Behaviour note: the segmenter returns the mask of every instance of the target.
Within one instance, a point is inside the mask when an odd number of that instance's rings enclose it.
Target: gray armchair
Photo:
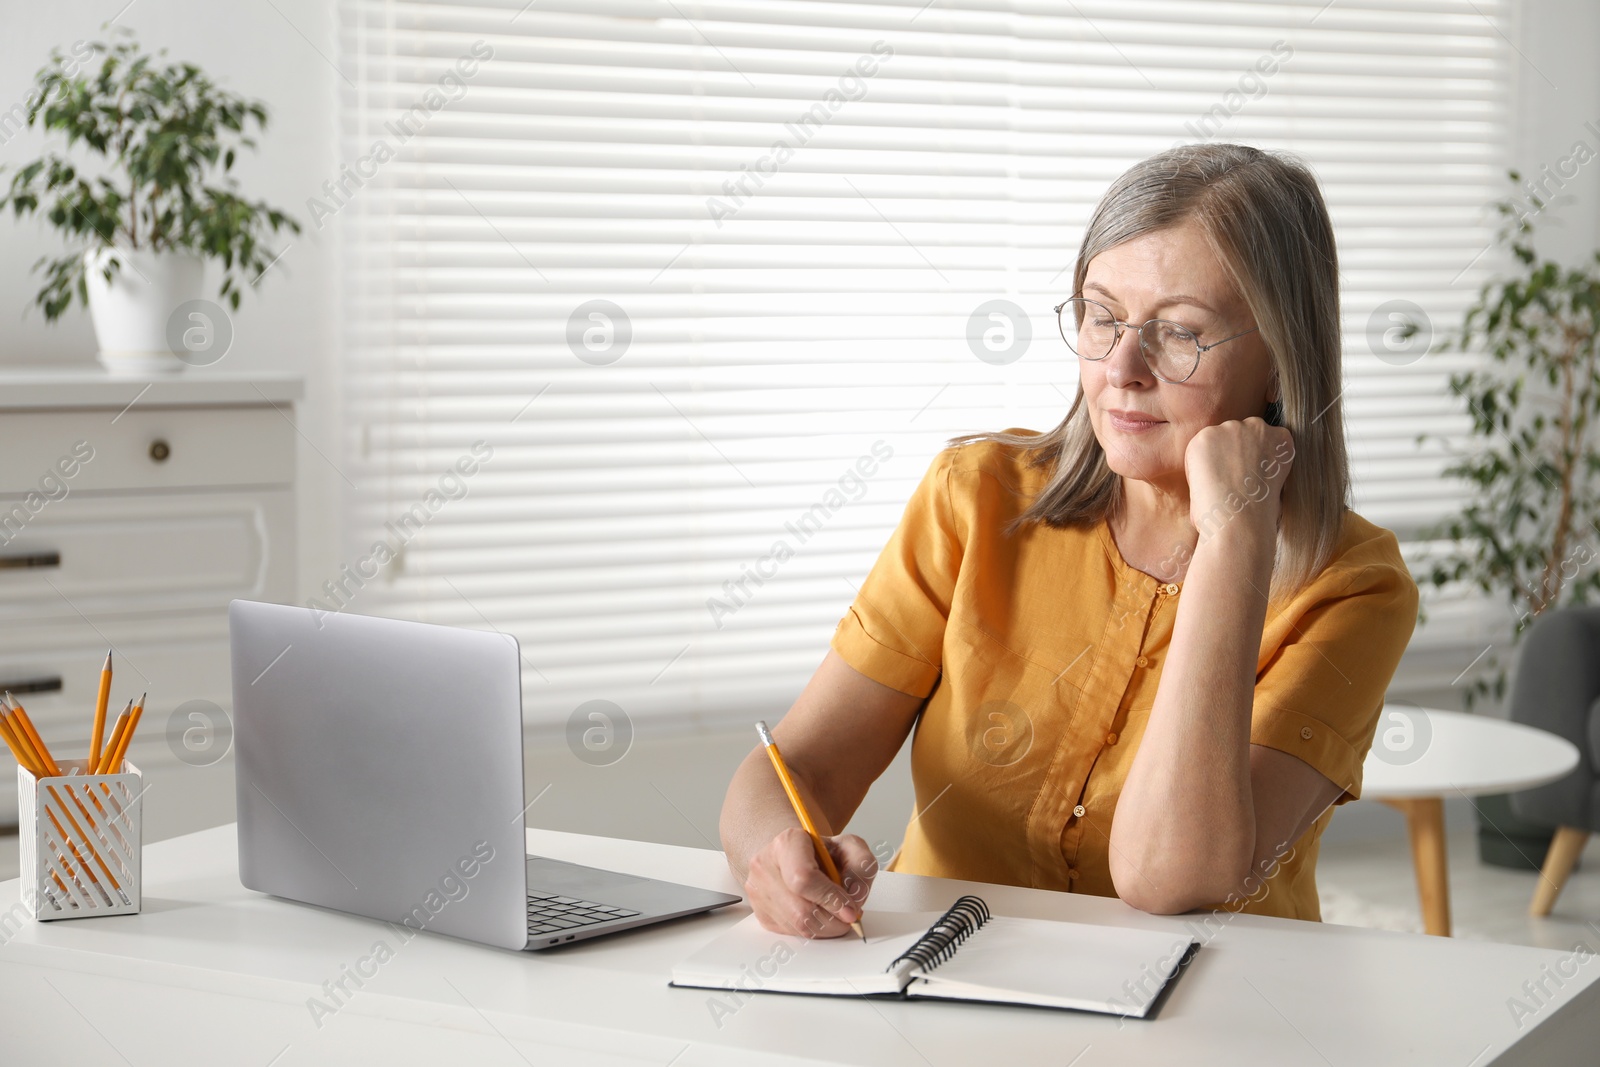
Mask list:
[[[1521,655],[1511,693],[1511,719],[1561,736],[1576,745],[1582,755],[1577,768],[1565,778],[1551,784],[1510,794],[1512,814],[1531,823],[1556,828],[1529,911],[1532,916],[1548,915],[1591,832],[1600,828],[1600,778],[1595,770],[1600,762],[1600,607],[1573,607],[1546,612],[1536,619],[1523,639]]]

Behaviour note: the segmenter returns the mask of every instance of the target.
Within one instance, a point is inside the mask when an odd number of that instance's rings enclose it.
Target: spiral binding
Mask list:
[[[931,970],[951,957],[960,943],[982,926],[992,916],[984,900],[972,895],[964,895],[956,900],[954,904],[930,926],[927,932],[913,945],[888,965],[885,973],[894,971],[902,961],[910,961],[923,970]]]

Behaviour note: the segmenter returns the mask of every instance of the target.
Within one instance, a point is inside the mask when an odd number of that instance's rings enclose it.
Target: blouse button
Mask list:
[[[1176,595],[1178,592],[1178,586],[1173,583],[1166,583],[1161,588],[1162,592],[1168,595]]]
[[[1149,661],[1146,656],[1142,655],[1136,658],[1135,662],[1137,666],[1142,668],[1147,666]]]
[[[1312,727],[1306,726],[1301,729],[1300,734],[1303,739],[1309,740],[1313,735]]]
[[[1067,872],[1067,876],[1069,880],[1074,880],[1079,876],[1079,871],[1075,868],[1069,868]]]
[[[1119,735],[1115,732],[1111,732],[1106,735],[1105,744],[1110,745],[1114,745],[1117,741]]]
[[[1086,810],[1083,805],[1079,804],[1073,808],[1073,814],[1077,817],[1084,817]]]

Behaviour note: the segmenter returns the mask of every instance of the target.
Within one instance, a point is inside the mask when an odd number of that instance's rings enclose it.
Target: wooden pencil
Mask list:
[[[833,882],[843,888],[842,877],[811,817],[770,732],[765,722],[757,722],[756,726],[761,741],[795,813],[812,842],[822,869]],[[859,919],[848,924],[862,941],[866,940],[861,920]]]
[[[0,708],[0,738],[3,738],[6,744],[19,764],[38,777],[40,769],[35,764],[30,745],[25,741],[19,741],[5,715],[5,709]]]
[[[51,776],[60,776],[62,772],[35,728],[22,705],[8,691],[3,695],[11,710],[13,725],[20,725],[27,735],[45,771]]]
[[[124,709],[119,715],[115,722],[111,736],[102,752],[100,760],[90,773],[99,774],[108,773],[106,769],[110,762],[115,748],[127,726],[134,702],[130,699]]]
[[[126,726],[113,751],[107,766],[101,773],[111,774],[118,773],[142,713],[146,695],[145,693],[133,707]]]
[[[93,724],[90,747],[86,767],[91,768],[98,766],[101,754],[107,710],[112,678],[112,653],[109,649],[101,673]]]

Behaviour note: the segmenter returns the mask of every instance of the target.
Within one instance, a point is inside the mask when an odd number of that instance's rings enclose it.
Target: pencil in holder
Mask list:
[[[138,768],[124,759],[121,773],[85,774],[83,760],[59,761],[63,775],[37,778],[25,767],[18,766],[19,824],[22,898],[29,913],[38,921],[136,913],[141,910],[142,776]]]

